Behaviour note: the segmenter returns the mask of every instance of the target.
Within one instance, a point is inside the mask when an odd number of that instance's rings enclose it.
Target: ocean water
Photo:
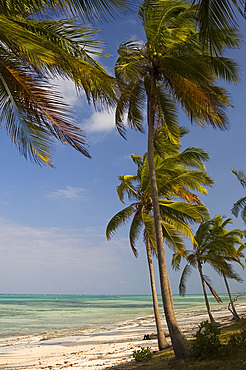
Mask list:
[[[135,325],[137,320],[149,320],[153,315],[152,300],[151,296],[100,296],[78,295],[0,295],[0,337],[47,334],[54,335],[81,333],[90,333],[103,330],[109,330],[115,328],[124,326]],[[206,312],[205,309],[204,299],[202,295],[189,295],[182,297],[174,294],[174,305],[177,316],[193,312]],[[219,305],[210,297],[211,304],[214,309],[218,309]],[[224,308],[227,304],[228,300],[226,295],[221,295],[224,303]],[[246,297],[244,296],[239,298],[238,302],[246,302]],[[160,309],[161,307],[161,298],[159,297]]]

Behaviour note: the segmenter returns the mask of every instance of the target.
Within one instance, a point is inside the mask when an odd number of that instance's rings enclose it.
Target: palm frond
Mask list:
[[[155,236],[154,221],[153,217],[152,217],[148,214],[144,212],[142,214],[142,219],[144,223],[145,231],[151,243],[151,244],[155,251],[157,251],[156,241]]]
[[[207,42],[200,37],[200,42],[202,42],[204,48],[207,48],[207,53],[214,56],[223,55],[224,51],[227,49],[231,49],[238,48],[241,46],[242,42],[242,37],[238,29],[236,28],[220,28],[222,29],[217,28],[209,31],[210,35],[210,41],[208,38]]]
[[[79,14],[82,19],[89,21],[97,20],[106,21],[110,15],[110,17],[115,17],[119,15],[119,12],[121,12],[127,8],[133,6],[129,0],[66,0],[65,6],[68,6],[71,11],[75,14]],[[60,0],[58,1],[63,4],[64,9],[64,3]]]
[[[144,96],[143,92],[142,83],[140,79],[137,84],[136,81],[131,82],[127,85],[120,84],[119,87],[120,92],[120,96],[117,103],[115,117],[115,121],[116,127],[121,136],[125,138],[125,123],[127,122],[130,128],[138,130],[141,132],[144,132],[143,125],[143,118]]]
[[[172,82],[170,79],[170,89],[175,94],[183,109],[192,122],[196,122],[202,126],[209,124],[215,128],[226,129],[228,126],[228,119],[226,115],[226,110],[230,105],[230,103],[227,92],[224,88],[210,85],[209,89],[198,86],[192,82],[179,76],[178,78],[172,78]]]
[[[235,61],[230,58],[222,57],[207,57],[209,58],[209,62],[213,72],[215,74],[216,78],[220,78],[228,82],[233,83],[237,83],[239,80],[239,74],[240,76],[239,69],[239,65]]]
[[[177,197],[181,198],[189,203],[198,204],[202,204],[202,203],[199,197],[195,194],[189,191],[185,188],[181,186],[176,186],[175,188],[174,186],[173,192]]]
[[[208,211],[206,207],[202,205],[198,205],[190,204],[183,202],[179,202],[167,200],[161,200],[159,201],[160,205],[160,209],[161,215],[163,218],[167,217],[171,219],[176,219],[185,222],[201,222],[209,216]]]
[[[246,206],[246,197],[242,197],[244,198],[240,198],[236,203],[235,202],[231,210],[233,215],[237,218],[240,211],[241,210],[245,211],[244,210]],[[245,219],[246,221],[246,216]]]
[[[199,168],[199,169],[204,171],[205,170],[205,166],[203,162],[209,161],[210,157],[208,153],[204,150],[199,148],[193,147],[188,147],[188,148],[181,152],[177,158],[177,160],[179,160],[184,164],[190,167]]]
[[[139,191],[143,193],[144,192],[149,192],[150,195],[150,181],[149,172],[148,157],[147,152],[143,157],[143,163],[141,169],[141,175]]]
[[[135,214],[131,223],[129,234],[129,239],[131,248],[136,258],[138,255],[135,245],[140,233],[143,226],[143,224],[140,210],[137,210],[137,211]]]
[[[223,271],[222,272],[223,275],[227,277],[225,278],[233,279],[237,281],[238,282],[242,283],[243,281],[243,279],[234,271],[232,267],[230,268],[228,270],[228,268]]]
[[[173,47],[173,45],[183,43],[184,41],[194,29],[194,16],[191,16],[192,10],[189,6],[188,2],[180,1],[167,0],[165,1],[144,1],[142,7],[140,7],[139,15],[143,22],[147,38],[148,43],[152,45],[156,49],[161,47],[166,48]]]
[[[2,99],[1,104],[2,111],[1,116],[1,120],[10,136],[11,140],[15,143],[20,152],[27,158],[29,153],[34,161],[44,158],[48,160],[50,147],[52,136],[63,142],[68,144],[85,155],[89,156],[86,146],[86,142],[84,138],[84,133],[72,123],[73,119],[69,108],[51,85],[37,75],[33,79],[33,72],[31,75],[28,70],[20,69],[16,65],[9,63],[1,64],[0,71],[0,86]],[[40,134],[40,139],[38,136],[38,131]]]
[[[173,253],[172,259],[171,263],[172,269],[177,270],[181,269],[180,268],[181,258],[181,254],[177,252],[175,253]]]
[[[106,228],[106,237],[109,241],[111,239],[118,227],[124,225],[129,219],[133,214],[135,210],[133,205],[131,205],[122,210],[112,217],[108,224]]]
[[[117,79],[125,83],[128,83],[136,79],[140,76],[142,77],[146,74],[147,70],[145,63],[146,62],[145,57],[145,52],[143,48],[143,44],[132,40],[125,42],[120,44],[118,51],[119,56],[116,62],[115,67],[115,75]]]
[[[211,293],[214,297],[218,303],[222,303],[222,301],[218,294],[212,286],[210,282],[208,277],[204,275],[203,276],[204,280],[209,289]]]
[[[67,16],[72,13],[75,16],[80,16],[84,21],[91,22],[97,20],[106,21],[110,17],[115,17],[119,15],[119,13],[123,11],[127,8],[131,8],[134,6],[127,0],[70,0],[66,1],[62,0],[30,0],[26,1],[20,0],[16,0],[10,4],[7,0],[2,0],[0,6],[0,12],[5,15],[14,14],[31,14],[36,13],[46,15],[48,10],[59,16],[63,15]]]
[[[246,208],[243,208],[243,209],[241,213],[242,218],[245,224],[246,222]]]
[[[237,26],[237,21],[235,13],[230,0],[198,0],[198,19],[200,26],[200,33],[202,41],[206,43],[210,43],[215,50],[217,49],[217,39],[213,39],[213,31],[218,29],[222,29],[224,30],[233,28]]]
[[[120,199],[123,204],[125,195],[127,195],[129,200],[136,199],[138,200],[139,198],[137,191],[134,187],[134,185],[133,183],[137,180],[137,176],[135,175],[126,175],[122,176],[119,176],[120,183],[117,187],[117,192]]]
[[[243,171],[241,170],[237,171],[234,169],[233,168],[232,173],[234,173],[240,182],[243,187],[246,187],[246,177]]]
[[[159,155],[161,155],[162,151],[161,149],[162,147],[160,140],[161,140],[161,136],[168,139],[175,144],[179,144],[180,134],[178,121],[177,116],[177,108],[175,103],[171,97],[166,94],[165,89],[162,83],[156,85],[155,94],[156,121],[157,127],[161,126],[158,132],[158,136],[155,136],[155,147]]]
[[[195,239],[197,244],[201,247],[204,245],[205,245],[210,242],[210,236],[209,231],[211,227],[212,223],[212,220],[208,220],[208,221],[201,223],[198,228],[195,234]]]
[[[187,264],[184,269],[181,276],[179,286],[179,294],[183,296],[186,294],[186,281],[188,277],[191,273],[191,266],[188,264]]]
[[[170,248],[178,251],[181,253],[185,252],[184,251],[184,245],[183,240],[180,234],[177,230],[176,227],[166,222],[162,221],[161,220],[163,235],[163,237],[166,243]]]

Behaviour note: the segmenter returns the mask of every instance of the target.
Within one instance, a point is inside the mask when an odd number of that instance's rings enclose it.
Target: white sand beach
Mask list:
[[[49,338],[44,335],[9,338],[0,340],[0,369],[24,370],[33,369],[68,369],[66,368],[97,370],[105,370],[123,362],[132,360],[132,354],[134,350],[149,346],[153,352],[157,349],[157,339],[143,340],[144,335],[155,333],[155,328],[154,319],[152,316],[147,318],[138,319],[134,325],[124,326],[115,330],[89,334],[78,334]],[[180,326],[187,337],[191,337],[196,331],[199,323],[207,319],[206,311],[200,311],[187,312],[181,316],[176,315]],[[213,311],[213,314],[217,322],[224,324],[231,322],[232,316],[224,304]],[[246,311],[246,303],[241,303],[237,305],[237,310],[240,315],[245,317]],[[167,330],[163,324],[165,333]]]

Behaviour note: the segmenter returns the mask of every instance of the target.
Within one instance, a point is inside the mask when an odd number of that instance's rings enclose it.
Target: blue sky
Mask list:
[[[122,227],[110,242],[106,241],[105,228],[110,218],[124,206],[118,199],[116,191],[119,175],[134,173],[135,169],[129,154],[143,155],[146,150],[147,135],[127,130],[127,142],[115,131],[113,114],[105,112],[95,112],[83,98],[78,98],[71,83],[67,81],[58,81],[58,86],[68,102],[74,106],[79,124],[87,133],[87,138],[92,159],[87,159],[69,147],[56,143],[54,157],[55,170],[48,167],[39,167],[25,160],[10,142],[2,128],[0,132],[1,155],[0,160],[1,177],[0,186],[0,252],[1,258],[0,281],[0,293],[62,293],[95,294],[150,294],[150,288],[144,247],[141,239],[138,244],[139,256],[137,260],[133,255],[128,244],[128,226]],[[203,201],[210,211],[212,217],[216,214],[223,214],[233,219],[233,227],[246,228],[242,221],[232,216],[230,209],[236,200],[245,195],[245,191],[231,172],[232,168],[246,170],[245,151],[246,123],[245,99],[246,87],[244,60],[246,49],[244,45],[241,50],[230,52],[241,64],[241,83],[236,86],[228,86],[235,108],[228,112],[231,128],[227,131],[216,131],[210,127],[202,128],[190,125],[189,121],[181,114],[180,123],[189,128],[191,132],[183,141],[183,147],[194,146],[203,148],[209,152],[211,159],[207,166],[208,173],[213,177],[215,184]],[[99,26],[101,39],[107,42],[107,52],[113,56],[100,60],[108,72],[112,73],[120,42],[130,39],[144,39],[141,26],[135,13],[127,13],[121,18]],[[187,293],[201,293],[200,281],[195,270],[189,278]],[[207,274],[212,278],[215,288],[220,292],[225,292],[222,280],[208,269]],[[180,274],[169,269],[173,292],[178,294],[178,282]],[[245,281],[242,285],[231,281],[232,291],[237,292],[245,291]],[[167,251],[167,263],[170,267],[171,252]],[[246,24],[242,22],[242,31],[245,35]],[[246,272],[241,270],[240,275],[246,279]]]

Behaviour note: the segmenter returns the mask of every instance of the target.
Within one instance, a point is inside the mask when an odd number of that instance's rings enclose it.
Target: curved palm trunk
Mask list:
[[[215,325],[216,323],[212,315],[208,299],[206,289],[204,278],[203,276],[201,263],[198,260],[198,270],[200,275],[203,291],[206,306],[209,317],[211,323]]]
[[[168,343],[166,339],[162,328],[160,316],[159,311],[158,302],[155,283],[154,273],[152,260],[151,253],[151,249],[149,240],[147,237],[146,243],[146,247],[147,257],[149,269],[151,286],[154,313],[157,331],[158,344],[159,350],[162,350],[168,347]]]
[[[235,320],[239,320],[240,318],[236,311],[233,300],[232,299],[230,291],[229,285],[226,278],[225,274],[223,274],[224,281],[225,283],[229,298],[231,307],[231,311]]]
[[[155,87],[155,79],[152,75],[149,88],[147,92],[147,107],[148,129],[148,160],[150,180],[151,189],[151,193],[153,204],[154,222],[155,226],[156,240],[158,256],[158,262],[160,281],[162,298],[166,320],[176,358],[181,360],[187,356],[187,343],[183,334],[180,329],[176,320],[174,309],[171,289],[167,270],[163,238],[162,229],[157,186],[154,161],[154,132],[155,110],[154,106],[155,102],[155,95],[154,91]]]

